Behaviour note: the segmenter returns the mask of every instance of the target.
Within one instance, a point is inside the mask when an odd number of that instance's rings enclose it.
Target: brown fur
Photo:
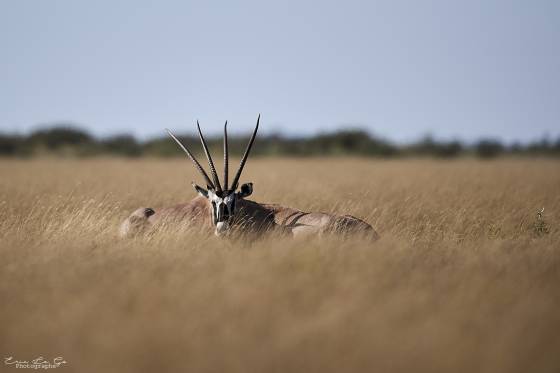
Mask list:
[[[373,238],[378,238],[377,234],[371,226],[362,220],[349,215],[341,216],[317,212],[306,212],[296,209],[275,204],[260,204],[251,200],[239,199],[232,230],[245,233],[255,233],[259,234],[271,231],[290,234],[294,236],[303,236],[314,234],[334,233],[339,234],[366,234]],[[213,227],[211,218],[212,214],[210,204],[206,198],[198,196],[189,202],[166,208],[154,210],[150,208],[140,208],[133,212],[121,225],[120,232],[121,237],[128,237],[143,233],[149,229],[161,224],[179,224],[189,227],[199,227],[211,231]]]

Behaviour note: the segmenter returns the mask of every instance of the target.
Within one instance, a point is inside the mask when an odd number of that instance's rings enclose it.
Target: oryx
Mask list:
[[[245,199],[253,192],[253,183],[244,183],[239,188],[239,180],[257,134],[260,120],[259,114],[256,125],[242,158],[238,169],[230,186],[228,182],[228,149],[227,122],[225,122],[223,143],[224,161],[223,185],[221,184],[205,139],[197,121],[198,134],[210,168],[211,179],[190,150],[170,131],[165,129],[171,137],[187,155],[205,180],[206,189],[192,182],[193,187],[199,195],[189,202],[166,208],[157,209],[147,208],[140,208],[133,212],[120,226],[120,235],[124,237],[134,235],[156,227],[162,223],[184,224],[189,226],[213,228],[215,235],[222,236],[234,231],[261,233],[273,230],[295,236],[311,234],[336,233],[361,233],[373,238],[378,238],[377,234],[370,225],[362,220],[350,215],[341,216],[317,212],[305,212],[295,209],[274,204],[263,204]]]

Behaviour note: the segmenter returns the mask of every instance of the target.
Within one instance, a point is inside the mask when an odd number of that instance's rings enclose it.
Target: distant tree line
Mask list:
[[[539,142],[506,144],[494,139],[483,139],[470,145],[457,141],[439,141],[427,136],[417,142],[405,145],[397,145],[389,141],[374,136],[363,130],[354,130],[343,130],[302,138],[296,138],[279,135],[260,135],[251,153],[258,156],[328,156],[347,155],[381,157],[416,156],[451,158],[466,155],[471,155],[483,158],[491,158],[503,155],[560,156],[560,137],[554,141],[545,138]],[[79,128],[68,126],[58,126],[35,131],[26,136],[0,134],[0,156],[25,157],[48,155],[85,157],[103,155],[113,155],[129,157],[151,156],[158,157],[168,157],[181,155],[181,151],[174,142],[167,137],[152,138],[146,141],[138,141],[135,137],[125,134],[102,138],[98,138]],[[230,136],[229,142],[230,154],[241,156],[249,137]],[[194,135],[178,136],[195,153],[200,154],[201,150],[198,138]],[[222,153],[222,137],[206,137],[210,147],[217,155]]]

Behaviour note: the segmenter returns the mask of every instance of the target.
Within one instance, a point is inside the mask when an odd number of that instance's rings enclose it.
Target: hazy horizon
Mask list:
[[[451,136],[447,137],[429,132],[405,139],[395,139],[388,136],[383,136],[366,126],[350,125],[335,126],[326,130],[318,130],[314,132],[300,134],[293,132],[287,132],[277,128],[273,131],[261,130],[262,124],[259,128],[259,137],[267,136],[279,136],[285,139],[309,139],[324,135],[332,135],[341,131],[360,132],[365,131],[372,138],[387,142],[399,146],[413,145],[428,140],[432,140],[440,143],[457,142],[467,146],[476,144],[481,141],[497,141],[506,146],[535,144],[544,141],[551,143],[560,143],[560,135],[554,136],[547,132],[540,136],[536,135],[532,138],[520,139],[505,139],[498,136],[480,136],[472,138],[461,138],[457,136]],[[75,122],[60,121],[31,127],[24,131],[5,131],[0,129],[0,135],[27,137],[38,132],[58,128],[66,128],[85,132],[99,140],[109,139],[122,136],[132,136],[141,143],[147,142],[161,138],[170,138],[163,127],[159,133],[145,134],[137,134],[132,131],[123,130],[105,133],[96,133],[92,128]],[[198,137],[195,123],[193,126],[178,127],[172,132],[178,136]],[[203,128],[203,134],[209,140],[221,139],[223,135],[223,127],[218,130],[208,131]],[[249,137],[252,131],[230,131],[228,126],[229,137]]]
[[[295,2],[268,4],[254,1],[233,3],[163,1],[156,3],[124,1],[116,3],[104,1],[92,3],[59,1],[39,2],[23,1],[0,4],[0,41],[2,47],[0,98],[0,132],[25,134],[45,124],[73,122],[98,137],[129,132],[141,139],[163,135],[166,126],[180,133],[194,133],[197,118],[207,134],[218,134],[227,118],[231,134],[246,133],[253,127],[258,113],[262,113],[261,132],[300,137],[345,128],[362,128],[375,135],[399,143],[413,141],[431,133],[435,138],[474,141],[481,138],[495,138],[506,142],[538,140],[547,135],[556,140],[560,135],[560,3],[549,1],[530,2],[492,1],[455,2],[429,1],[323,2]]]

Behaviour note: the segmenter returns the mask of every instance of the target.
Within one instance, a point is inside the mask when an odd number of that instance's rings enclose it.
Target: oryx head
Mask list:
[[[211,180],[200,164],[190,151],[167,129],[166,129],[169,134],[185,152],[205,179],[206,185],[206,189],[192,182],[192,184],[198,194],[208,199],[212,207],[212,221],[215,228],[215,234],[219,236],[228,232],[237,211],[237,201],[252,194],[253,188],[253,183],[246,183],[241,186],[238,192],[238,182],[251,149],[257,133],[260,119],[260,114],[259,114],[255,128],[242,158],[237,172],[230,186],[228,188],[228,152],[227,121],[225,122],[224,129],[223,150],[224,148],[224,175],[223,179],[224,185],[222,189],[213,161],[202,133],[198,121],[197,122],[198,133],[203,149],[208,161],[213,181]]]

